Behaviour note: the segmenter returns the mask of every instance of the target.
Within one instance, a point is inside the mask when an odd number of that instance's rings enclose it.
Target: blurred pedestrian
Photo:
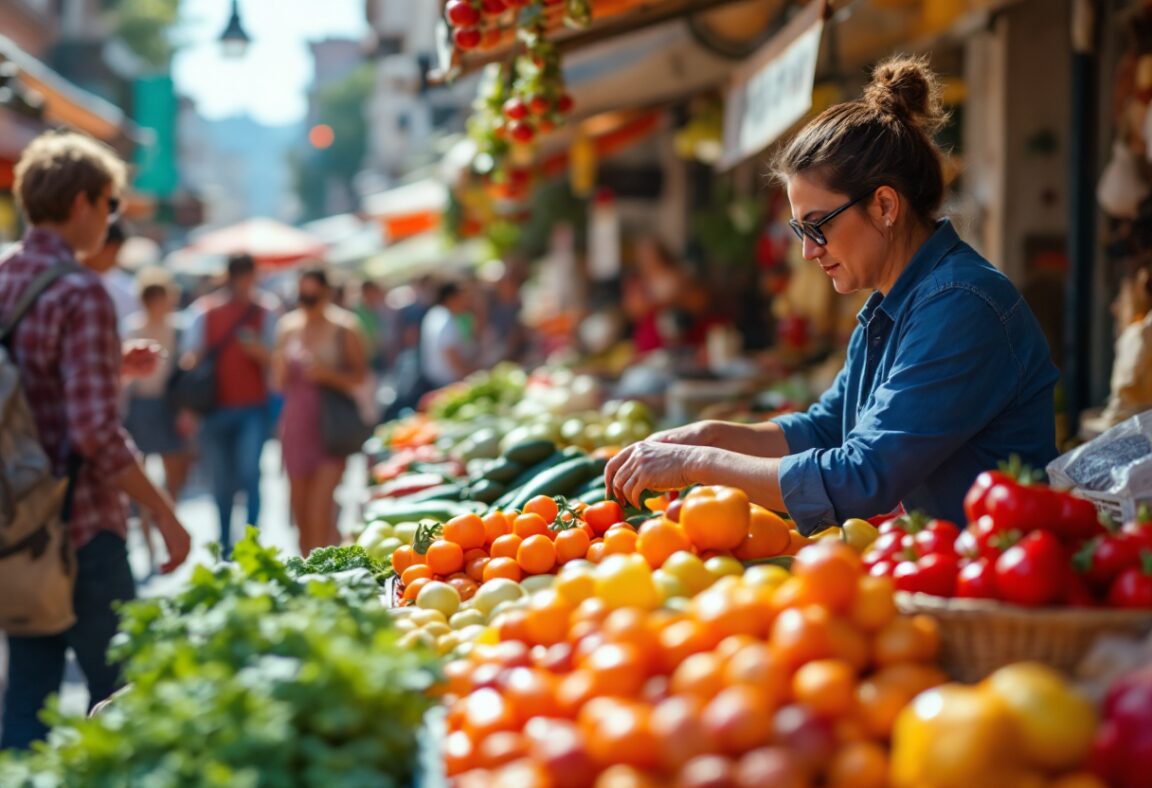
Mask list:
[[[433,389],[442,387],[460,380],[475,369],[475,344],[470,334],[469,293],[454,281],[440,285],[435,305],[428,312],[421,325],[420,352],[421,368],[428,385]]]
[[[317,268],[304,271],[299,280],[298,308],[285,316],[280,324],[273,356],[273,383],[283,394],[284,402],[281,424],[281,441],[285,468],[289,479],[291,510],[299,531],[300,551],[305,556],[314,548],[339,543],[334,493],[344,473],[346,457],[330,455],[325,448],[322,429],[323,389],[329,388],[354,396],[366,377],[368,360],[355,314],[331,303],[331,288],[325,270]]]
[[[355,312],[368,343],[369,363],[372,369],[379,373],[385,372],[391,364],[397,333],[397,315],[387,304],[385,291],[379,284],[369,278],[361,283],[359,289],[359,297]]]
[[[71,510],[67,518],[69,540],[76,551],[74,598],[75,623],[61,634],[8,637],[8,660],[0,748],[24,748],[45,736],[48,727],[39,715],[46,699],[60,689],[69,648],[74,652],[87,682],[90,707],[107,698],[122,682],[119,666],[107,660],[108,646],[119,625],[115,606],[136,596],[126,546],[127,515],[124,493],[153,514],[170,556],[162,570],[171,572],[185,560],[190,548],[189,535],[178,520],[171,499],[153,485],[137,460],[132,442],[122,426],[119,409],[121,373],[150,374],[160,359],[154,346],[120,341],[114,306],[100,279],[108,262],[96,254],[104,243],[108,222],[116,215],[127,169],[110,148],[82,134],[52,132],[32,141],[15,167],[14,190],[30,228],[21,242],[0,260],[0,315],[15,322],[14,308],[37,279],[65,266],[69,270],[45,288],[7,338],[40,439],[58,477],[71,476]]]
[[[117,316],[118,325],[123,329],[126,319],[140,308],[135,280],[135,274],[120,265],[120,255],[129,232],[123,219],[115,219],[108,227],[104,243],[99,252],[92,256],[92,263],[107,271],[102,277],[102,281],[114,304]]]
[[[220,541],[225,555],[230,554],[232,542],[232,520],[236,493],[245,492],[248,524],[258,526],[261,506],[260,491],[260,459],[268,431],[269,386],[268,371],[276,329],[276,304],[257,289],[255,263],[250,255],[238,254],[228,258],[227,283],[223,290],[206,296],[192,306],[193,316],[187,331],[183,348],[188,357],[183,362],[185,366],[193,366],[211,351],[215,354],[216,405],[203,419],[201,437],[204,458],[208,466],[220,523]]]
[[[518,276],[509,271],[496,281],[489,294],[484,339],[482,343],[485,367],[504,361],[520,361],[527,350],[527,335],[520,316],[523,306],[520,294],[521,282]]]
[[[140,291],[141,310],[128,317],[125,323],[126,336],[131,339],[149,340],[162,348],[165,356],[152,374],[132,381],[126,386],[128,398],[124,425],[143,455],[159,455],[163,463],[166,489],[172,500],[177,501],[187,479],[191,461],[187,438],[194,426],[189,413],[179,414],[167,394],[167,386],[178,356],[180,325],[172,308],[174,300],[170,283],[157,279],[143,285]],[[151,518],[147,512],[141,512],[141,524],[152,570],[156,568],[151,533]]]

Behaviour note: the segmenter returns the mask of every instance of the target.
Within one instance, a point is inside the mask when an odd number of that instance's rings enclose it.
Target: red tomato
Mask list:
[[[1028,606],[1040,606],[1060,600],[1063,590],[1062,586],[1067,576],[1068,558],[1062,545],[1056,536],[1044,530],[1030,533],[996,559],[996,583],[1001,599],[1010,603]]]
[[[1123,571],[1140,563],[1140,545],[1132,535],[1123,532],[1116,535],[1108,535],[1088,540],[1075,556],[1073,563],[1075,568],[1091,586],[1101,589],[1108,588]]]
[[[1121,529],[1121,533],[1137,544],[1140,550],[1148,550],[1152,551],[1152,524],[1145,522],[1134,523],[1125,524]]]
[[[969,527],[975,541],[979,557],[986,557],[994,560],[1021,538],[1022,532],[1005,527],[988,515],[984,515]]]
[[[959,528],[953,523],[946,520],[933,519],[920,531],[913,537],[916,547],[922,555],[937,553],[948,555],[956,555],[955,543],[960,535]]]
[[[961,532],[954,543],[954,550],[957,556],[963,559],[975,559],[980,557],[980,549],[973,526]]]
[[[985,471],[978,475],[973,485],[966,494],[963,504],[965,514],[969,523],[974,523],[988,513],[986,505],[986,497],[991,488],[997,484],[1012,481],[1008,475],[997,471]]]
[[[1041,527],[1047,527],[1055,521],[1060,505],[1056,498],[1047,487],[1035,485],[1022,485],[1013,481],[1004,481],[994,485],[988,492],[984,502],[987,513],[1002,528],[1027,533]]]
[[[870,567],[880,561],[889,560],[902,551],[902,540],[905,534],[901,531],[890,531],[879,536],[865,553],[862,558],[864,565]]]
[[[1108,604],[1113,607],[1124,608],[1152,609],[1152,553],[1144,552],[1141,556],[1141,565],[1131,567],[1123,571],[1114,581],[1109,591],[1108,598]]]
[[[914,561],[904,561],[897,565],[892,575],[896,590],[922,593],[951,598],[955,592],[958,570],[958,561],[955,556],[934,553],[922,557]]]
[[[620,504],[614,501],[604,501],[589,506],[583,514],[583,519],[595,532],[597,536],[602,536],[613,525],[624,522],[625,514]]]
[[[1082,576],[1070,567],[1066,574],[1065,587],[1062,602],[1070,607],[1094,607],[1097,603],[1097,598],[1090,586]]]
[[[1083,498],[1064,492],[1052,491],[1056,505],[1056,514],[1054,525],[1050,528],[1060,536],[1073,539],[1084,539],[1103,533],[1104,529],[1101,523],[1095,505]]]
[[[961,568],[956,581],[956,597],[961,598],[988,599],[997,599],[999,595],[996,587],[995,568],[994,563],[985,558],[979,558],[966,564]]]

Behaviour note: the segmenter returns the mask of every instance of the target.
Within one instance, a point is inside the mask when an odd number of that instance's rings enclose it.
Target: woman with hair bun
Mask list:
[[[840,294],[871,290],[848,346],[846,362],[831,388],[808,411],[749,426],[708,420],[660,433],[621,452],[607,467],[607,485],[618,497],[636,502],[644,489],[675,489],[694,483],[731,485],[746,490],[755,503],[790,514],[805,534],[853,517],[868,517],[904,507],[963,523],[962,499],[978,473],[1015,454],[1036,468],[1056,457],[1053,392],[1058,375],[1040,326],[1014,285],[959,237],[950,220],[938,217],[945,190],[941,154],[932,137],[945,120],[936,75],[919,58],[897,57],[878,66],[861,99],[828,108],[778,152],[773,169],[786,188],[793,218],[789,223],[803,249],[804,258],[820,266]]]

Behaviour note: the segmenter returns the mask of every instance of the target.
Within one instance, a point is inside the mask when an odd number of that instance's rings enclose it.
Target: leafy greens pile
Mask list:
[[[122,608],[121,630],[110,653],[123,661],[129,685],[93,718],[77,718],[50,711],[54,728],[48,742],[27,754],[0,754],[0,785],[27,788],[46,786],[235,786],[255,788],[286,786],[403,786],[411,783],[418,752],[417,737],[426,711],[435,703],[428,690],[440,679],[436,658],[425,650],[400,648],[371,566],[350,567],[322,556],[309,570],[328,568],[338,575],[301,574],[301,565],[285,566],[274,549],[260,547],[252,530],[234,550],[233,563],[196,567],[188,587],[176,596],[135,601]]]

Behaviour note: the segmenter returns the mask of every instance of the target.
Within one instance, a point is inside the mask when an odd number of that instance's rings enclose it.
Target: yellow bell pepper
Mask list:
[[[730,550],[742,543],[749,532],[751,514],[748,496],[744,491],[735,488],[720,486],[708,486],[695,489],[686,496],[680,515],[680,524],[686,534],[698,550]]]

